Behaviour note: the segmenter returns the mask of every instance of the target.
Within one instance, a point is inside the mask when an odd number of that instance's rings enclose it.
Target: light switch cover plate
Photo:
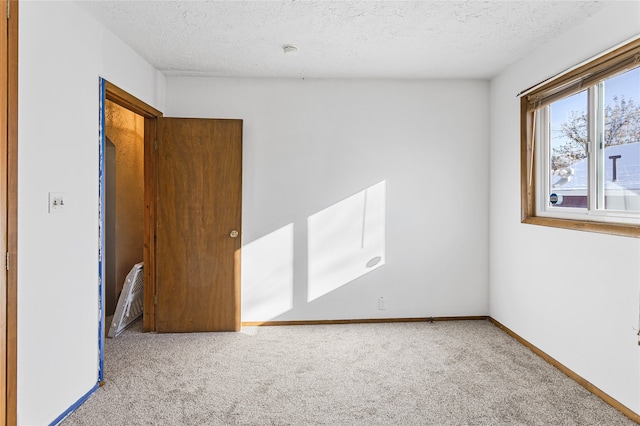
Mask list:
[[[54,214],[63,213],[65,209],[65,193],[59,192],[49,192],[49,213]]]

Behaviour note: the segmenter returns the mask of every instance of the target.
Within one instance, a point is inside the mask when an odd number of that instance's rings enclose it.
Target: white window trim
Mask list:
[[[594,136],[601,137],[602,133],[597,131],[602,124],[596,122],[599,117],[598,112],[603,107],[600,103],[602,88],[601,83],[588,88],[589,141],[588,146],[588,180],[587,196],[588,208],[549,206],[548,201],[551,195],[550,186],[549,159],[551,155],[549,106],[537,109],[534,153],[537,180],[536,185],[536,216],[569,220],[640,225],[640,212],[631,212],[608,209],[604,210],[604,177],[600,174],[604,173],[604,150],[601,141],[593,142]]]

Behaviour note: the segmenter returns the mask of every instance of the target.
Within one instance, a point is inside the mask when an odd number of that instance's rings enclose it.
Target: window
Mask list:
[[[522,221],[528,223],[640,237],[640,38],[524,92],[521,98],[521,155]]]

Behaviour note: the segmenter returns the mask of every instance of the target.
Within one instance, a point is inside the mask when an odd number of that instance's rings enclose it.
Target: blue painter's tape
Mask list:
[[[67,417],[72,413],[90,397],[99,387],[99,383],[96,383],[94,387],[88,392],[84,395],[75,403],[70,407],[63,413],[52,422],[51,421],[50,426],[58,425]]]
[[[105,245],[104,230],[105,208],[104,157],[105,135],[105,91],[106,81],[100,77],[99,86],[100,90],[99,99],[99,186],[98,190],[99,194],[99,230],[98,265],[99,275],[98,279],[99,307],[98,305],[99,313],[98,340],[99,352],[98,382],[102,382],[104,378],[104,343],[105,335],[104,331],[105,327],[104,320],[105,305],[104,298],[104,285],[105,265],[104,261]]]

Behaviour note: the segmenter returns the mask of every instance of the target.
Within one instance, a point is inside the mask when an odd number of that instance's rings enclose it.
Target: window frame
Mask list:
[[[579,92],[608,78],[639,66],[640,62],[640,36],[595,58],[544,81],[520,93],[520,127],[521,149],[520,155],[521,177],[521,223],[631,237],[640,239],[640,224],[617,222],[613,215],[601,216],[597,214],[574,213],[561,218],[557,213],[551,216],[541,212],[537,207],[540,202],[538,184],[540,149],[535,145],[541,141],[535,135],[539,130],[536,115],[542,112],[541,108],[563,98]]]

